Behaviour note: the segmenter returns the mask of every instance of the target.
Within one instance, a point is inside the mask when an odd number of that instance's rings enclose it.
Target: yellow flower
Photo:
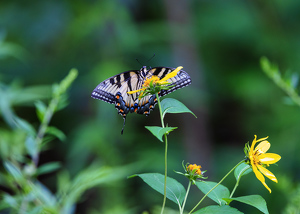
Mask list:
[[[200,169],[203,168],[199,165],[193,164],[194,165],[191,164],[187,166],[187,171],[189,172],[193,172],[193,170],[195,174],[201,175],[201,173],[202,173]]]
[[[169,83],[167,80],[171,78],[176,76],[179,71],[184,67],[180,66],[173,71],[167,74],[164,78],[160,79],[159,77],[154,75],[149,78],[146,78],[146,79],[143,84],[142,88],[141,88],[137,90],[126,92],[129,94],[133,94],[141,91],[141,93],[139,97],[140,100],[146,90],[149,90],[150,86],[158,86],[165,85]]]
[[[269,150],[270,146],[270,142],[266,141],[267,137],[256,140],[257,136],[255,135],[254,134],[255,137],[253,141],[250,149],[248,155],[249,160],[253,170],[257,178],[268,190],[271,194],[271,189],[269,188],[265,182],[265,179],[263,175],[264,175],[271,180],[277,183],[277,179],[276,179],[275,175],[265,168],[270,165],[268,164],[273,164],[277,162],[281,159],[281,156],[277,154],[271,153],[265,153]],[[255,150],[254,147],[257,142],[261,142],[255,147]]]

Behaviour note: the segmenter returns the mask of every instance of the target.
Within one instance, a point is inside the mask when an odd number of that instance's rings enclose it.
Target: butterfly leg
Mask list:
[[[124,121],[123,126],[121,131],[121,135],[122,135],[124,130],[126,120],[126,116],[127,115],[123,116]]]

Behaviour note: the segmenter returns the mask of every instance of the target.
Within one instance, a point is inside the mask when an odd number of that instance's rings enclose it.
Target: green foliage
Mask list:
[[[210,192],[207,196],[217,203],[221,206],[226,204],[226,201],[223,200],[223,198],[228,198],[230,194],[228,188],[220,184],[221,185],[217,185],[217,183],[208,181],[198,181],[200,182],[196,182],[196,186],[205,194],[206,194],[209,192]],[[218,186],[215,188],[213,187]],[[210,190],[213,189],[212,191]]]
[[[67,77],[58,84],[53,85],[52,98],[47,106],[41,101],[36,101],[36,96],[28,96],[28,100],[23,97],[23,102],[35,103],[38,117],[41,123],[37,131],[31,124],[17,116],[14,112],[12,106],[13,95],[14,91],[9,88],[2,87],[0,91],[2,95],[0,102],[0,107],[2,115],[12,130],[0,130],[2,134],[0,139],[1,155],[6,172],[1,173],[0,183],[10,190],[1,194],[3,199],[0,203],[0,209],[9,211],[11,213],[21,212],[32,213],[59,213],[70,214],[74,212],[74,208],[76,204],[81,198],[85,191],[99,185],[107,184],[118,180],[125,177],[130,167],[115,168],[92,166],[80,172],[71,180],[68,171],[63,171],[58,174],[58,190],[57,194],[52,193],[48,188],[39,181],[38,176],[55,172],[62,168],[61,162],[50,162],[39,165],[39,160],[42,152],[47,150],[46,144],[50,144],[53,136],[63,140],[67,139],[64,133],[57,128],[49,125],[52,118],[56,112],[66,106],[67,102],[66,92],[76,78],[78,74],[77,70],[72,69]]]
[[[233,200],[241,202],[252,206],[258,209],[262,212],[266,214],[270,213],[268,211],[266,202],[261,196],[257,195],[247,195],[249,196],[244,196],[227,199],[225,200],[229,203]]]
[[[284,79],[277,65],[271,63],[266,57],[262,57],[260,61],[261,67],[264,72],[273,80],[275,84],[281,88],[282,90],[286,92],[289,97],[290,98],[298,105],[300,106],[300,97],[297,92],[296,87],[298,86],[299,80],[299,74],[295,73],[289,77]]]
[[[298,183],[298,185],[294,190],[294,191],[288,193],[288,201],[287,205],[284,210],[283,213],[284,214],[295,214],[299,212],[300,208],[300,186]]]
[[[156,126],[145,126],[145,128],[147,128],[156,138],[162,142],[163,142],[162,138],[164,134],[168,134],[172,131],[178,128],[176,127],[166,127],[164,128]]]
[[[172,178],[168,177],[167,178],[167,192],[166,197],[172,201],[180,206],[183,202],[186,192],[185,188],[179,182]],[[132,177],[137,176],[141,178],[146,183],[155,190],[162,194],[164,194],[164,175],[157,173],[147,173],[143,174],[139,174],[131,176]]]
[[[161,102],[162,110],[162,118],[164,118],[165,114],[168,113],[190,113],[196,117],[197,118],[195,114],[187,108],[184,104],[177,100],[172,98],[166,98]]]
[[[229,214],[242,214],[242,212],[241,212],[236,209],[226,205],[221,206],[211,205],[213,206],[208,206],[199,210],[193,213],[196,214],[212,214],[216,213]]]
[[[188,109],[184,104],[179,101],[175,99],[169,98],[165,98],[167,99],[162,100],[160,106],[161,104],[162,119],[162,121],[166,113],[190,113],[194,115],[196,117],[193,112]],[[154,136],[162,142],[163,142],[162,137],[163,135],[168,134],[175,129],[177,129],[177,127],[167,127],[149,126],[145,126]]]
[[[252,169],[250,165],[245,163],[241,163],[236,169],[235,168],[234,175],[237,181],[239,181],[243,175],[245,175],[253,171],[252,170]]]

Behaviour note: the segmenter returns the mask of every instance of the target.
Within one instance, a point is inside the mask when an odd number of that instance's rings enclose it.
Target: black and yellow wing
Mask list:
[[[176,69],[175,68],[161,67],[155,67],[148,70],[145,66],[138,70],[127,71],[114,76],[100,83],[93,91],[91,96],[95,99],[99,99],[114,105],[118,111],[118,113],[122,115],[124,119],[124,125],[126,117],[129,112],[136,112],[134,113],[149,115],[151,110],[152,110],[157,102],[156,95],[150,95],[146,96],[139,100],[138,98],[140,93],[129,94],[126,92],[138,90],[142,88],[145,80],[150,78],[154,75],[162,79],[169,73]],[[170,84],[169,90],[162,90],[159,94],[160,97],[170,93],[176,90],[191,84],[191,79],[187,72],[180,70],[177,75],[167,80]]]

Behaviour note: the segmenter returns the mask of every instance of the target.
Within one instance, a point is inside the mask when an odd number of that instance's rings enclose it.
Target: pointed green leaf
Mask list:
[[[66,138],[65,134],[60,130],[53,126],[48,126],[46,132],[46,133],[54,135],[56,137],[62,141],[64,141]]]
[[[0,206],[2,208],[1,211],[5,206],[5,208],[9,208],[16,207],[18,206],[18,202],[16,198],[17,197],[14,197],[8,194],[4,193],[3,197],[2,195],[2,201],[1,199],[2,206]]]
[[[39,101],[38,101],[34,103],[36,108],[36,112],[38,117],[41,122],[43,121],[45,113],[46,113],[47,107],[43,102]]]
[[[30,184],[31,190],[31,194],[33,194],[35,198],[37,198],[45,205],[49,206],[53,206],[54,207],[56,203],[56,198],[48,188],[41,183],[37,182]]]
[[[241,176],[245,175],[251,172],[252,172],[252,170],[251,166],[245,163],[241,163],[236,169],[235,168],[234,175],[237,181],[241,178]]]
[[[177,204],[181,205],[184,199],[186,192],[186,191],[182,184],[177,181],[173,178],[167,177],[167,186],[166,197]],[[164,175],[157,173],[146,173],[142,174],[137,174],[130,177],[133,177],[138,176],[146,183],[155,190],[162,194],[163,196],[164,192]]]
[[[25,147],[26,147],[28,153],[33,159],[37,157],[39,150],[38,146],[33,136],[29,135],[26,139],[25,143]]]
[[[230,194],[228,188],[220,184],[217,187],[209,193],[208,196],[210,198],[220,205],[222,205],[226,204],[226,201],[223,200],[223,198],[228,198]],[[196,182],[196,186],[205,194],[207,193],[213,188],[217,185],[217,183],[208,181],[198,181],[200,182]]]
[[[23,177],[22,173],[18,167],[13,164],[13,163],[9,161],[5,161],[4,164],[4,166],[9,173],[14,177],[14,179],[18,181],[22,179]]]
[[[164,128],[156,126],[145,126],[145,128],[146,128],[156,137],[162,142],[163,142],[162,137],[164,134],[168,134],[169,133],[178,127],[166,127]]]
[[[49,173],[54,171],[60,168],[61,166],[62,165],[58,162],[49,162],[51,163],[47,163],[40,166],[37,170],[37,174],[39,175]]]
[[[218,213],[225,214],[243,214],[243,213],[239,211],[235,208],[233,208],[227,205],[221,206],[215,205],[211,205],[213,206],[208,206],[199,210],[195,212],[192,213],[197,214],[214,214]]]
[[[19,129],[23,130],[27,133],[34,136],[36,132],[32,125],[30,123],[23,119],[16,116],[15,115],[14,121],[16,125]]]
[[[163,100],[162,100],[161,104],[162,110],[163,119],[165,115],[167,113],[190,113],[194,115],[197,118],[195,114],[187,108],[184,104],[177,100],[172,98],[167,98]]]
[[[241,202],[252,206],[256,208],[262,212],[266,214],[268,214],[269,213],[267,207],[266,200],[265,202],[264,198],[259,195],[247,195],[249,196],[244,196],[232,198],[226,198],[226,202],[227,201],[231,202],[233,200]]]

